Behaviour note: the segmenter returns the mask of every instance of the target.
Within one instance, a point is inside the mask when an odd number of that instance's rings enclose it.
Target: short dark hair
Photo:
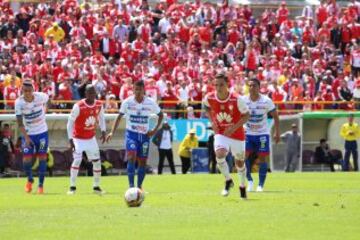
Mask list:
[[[28,79],[23,82],[23,86],[33,87],[32,81]]]
[[[320,144],[327,142],[327,140],[323,138],[321,139],[320,140]]]
[[[250,82],[254,82],[255,83],[260,87],[260,81],[256,78],[252,78],[248,81]]]
[[[215,79],[223,79],[227,84],[228,82],[228,78],[224,72],[219,72],[221,73],[216,74]]]
[[[134,84],[135,88],[137,85],[137,87],[141,87],[144,88],[145,86],[145,84],[143,80],[139,80],[141,81],[136,81]]]
[[[90,91],[88,90],[94,89],[95,91],[95,89],[94,85],[91,84],[87,84],[85,88],[85,91]]]

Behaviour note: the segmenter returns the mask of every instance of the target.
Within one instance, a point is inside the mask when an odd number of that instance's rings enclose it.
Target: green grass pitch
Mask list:
[[[239,199],[238,189],[234,188],[229,196],[225,198],[219,195],[223,184],[223,176],[206,174],[147,176],[144,187],[148,193],[141,208],[129,208],[124,204],[123,195],[127,187],[127,176],[102,177],[102,187],[108,192],[102,197],[91,194],[93,178],[83,177],[78,178],[78,192],[73,196],[66,196],[69,179],[64,177],[46,179],[45,195],[25,194],[23,190],[25,179],[0,179],[0,239],[6,240],[11,239],[134,239],[217,239],[273,239],[356,240],[360,239],[360,175],[356,173],[296,173],[292,174],[272,173],[268,177],[264,193],[249,193],[249,199],[245,201]],[[238,180],[235,174],[233,179]]]

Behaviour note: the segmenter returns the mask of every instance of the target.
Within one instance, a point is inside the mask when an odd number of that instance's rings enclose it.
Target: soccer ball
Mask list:
[[[133,188],[129,188],[125,193],[125,194],[124,198],[126,203],[128,206],[129,207],[137,207],[141,206],[142,202],[143,202],[145,197],[144,193],[141,189],[134,187]]]

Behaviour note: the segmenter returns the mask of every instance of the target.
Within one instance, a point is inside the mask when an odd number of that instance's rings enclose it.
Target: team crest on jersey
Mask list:
[[[96,121],[95,117],[91,116],[87,118],[85,122],[86,127],[89,127],[95,125]]]
[[[234,107],[233,105],[229,105],[229,110],[232,111],[233,111]]]
[[[233,119],[231,115],[225,112],[220,112],[216,117],[219,122],[222,123],[220,122],[226,121],[228,123],[232,122],[232,118]]]

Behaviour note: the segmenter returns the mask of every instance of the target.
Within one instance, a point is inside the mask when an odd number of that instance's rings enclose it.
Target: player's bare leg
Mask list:
[[[235,163],[239,178],[240,186],[239,185],[240,196],[242,199],[246,199],[247,198],[246,189],[246,170],[245,163],[243,157],[239,156],[235,156],[238,158],[235,161]],[[237,160],[238,159],[240,160]]]
[[[225,188],[222,190],[221,195],[226,196],[228,196],[230,189],[231,188],[234,186],[234,183],[230,175],[230,173],[228,165],[225,158],[226,158],[227,153],[228,153],[226,149],[219,149],[215,151],[216,155],[216,159],[218,168],[225,178]]]

